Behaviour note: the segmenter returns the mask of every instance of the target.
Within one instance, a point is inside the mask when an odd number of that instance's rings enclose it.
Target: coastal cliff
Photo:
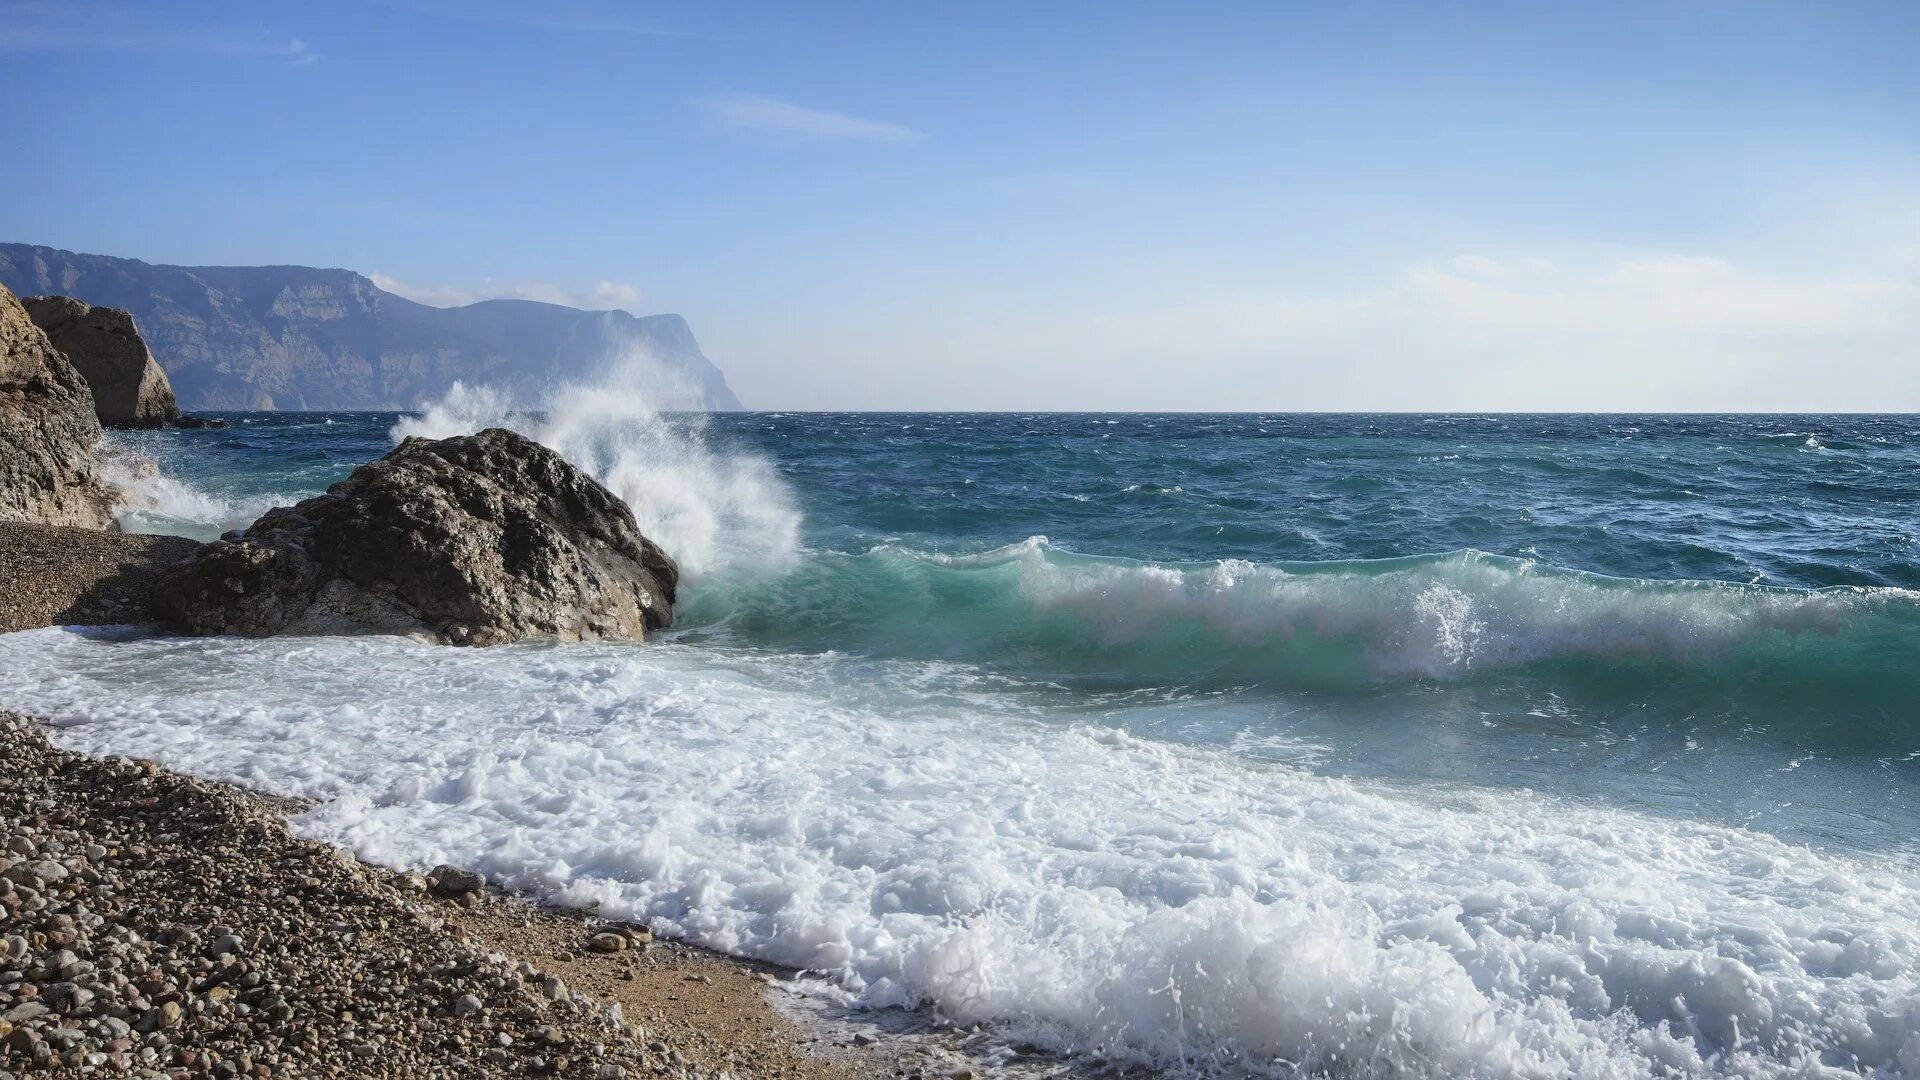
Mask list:
[[[29,315],[85,380],[93,395],[96,417],[103,427],[163,427],[180,416],[169,380],[142,339],[130,314],[123,310],[92,305],[68,296],[29,296],[22,301]]]
[[[101,434],[88,385],[5,286],[0,286],[0,520],[102,528],[111,526],[111,493],[99,476],[93,450]]]
[[[620,310],[586,311],[534,301],[499,299],[453,308],[433,308],[384,291],[358,272],[297,266],[233,267],[173,266],[17,243],[0,245],[0,283],[23,295],[53,293],[129,311],[170,379],[181,408],[188,410],[379,410],[412,408],[441,397],[453,383],[484,384],[526,401],[538,400],[556,383],[594,379],[616,365],[642,357],[651,389],[667,407],[724,410],[741,408],[721,371],[704,356],[684,318],[670,314],[636,316]]]

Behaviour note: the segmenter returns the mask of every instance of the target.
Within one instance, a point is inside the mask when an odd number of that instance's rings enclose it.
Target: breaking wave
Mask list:
[[[1569,678],[1591,669],[1611,680],[1634,673],[1755,680],[1891,700],[1907,692],[1920,665],[1920,592],[1890,588],[1787,589],[1727,583],[1617,579],[1474,551],[1376,561],[1274,564],[1239,561],[1170,565],[1074,554],[1038,538],[976,555],[952,556],[883,545],[861,554],[820,552],[779,580],[719,581],[691,596],[683,625],[769,647],[845,649],[884,656],[989,662],[1036,674],[1097,675],[1148,682],[1351,686],[1410,679],[1461,680],[1503,672],[1548,669]]]
[[[643,532],[672,553],[690,579],[728,570],[736,573],[777,571],[790,565],[799,553],[801,516],[790,492],[770,462],[759,456],[717,448],[709,441],[703,414],[662,412],[635,386],[648,384],[645,379],[621,377],[599,384],[562,387],[531,408],[489,388],[455,384],[443,399],[397,422],[392,431],[395,441],[412,436],[439,438],[495,427],[507,427],[547,446],[598,479],[630,505]]]

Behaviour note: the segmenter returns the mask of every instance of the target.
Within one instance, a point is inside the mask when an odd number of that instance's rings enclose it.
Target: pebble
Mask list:
[[[0,1078],[27,1076],[136,1076],[156,1080],[382,1075],[505,1078],[559,1071],[574,1077],[645,1077],[654,1073],[645,1049],[610,1010],[527,964],[488,954],[447,926],[423,894],[466,905],[482,904],[485,884],[478,874],[448,866],[410,877],[363,866],[342,852],[292,837],[279,815],[256,798],[128,759],[93,759],[53,749],[32,722],[0,711]],[[591,1046],[593,1053],[570,1059],[556,1049]],[[632,932],[612,936],[626,949]]]
[[[597,953],[615,953],[624,951],[628,948],[629,940],[626,935],[608,932],[594,934],[587,942],[587,949]]]

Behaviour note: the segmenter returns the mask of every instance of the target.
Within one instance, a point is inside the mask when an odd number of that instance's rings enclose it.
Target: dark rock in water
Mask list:
[[[93,450],[101,435],[90,391],[80,375],[34,323],[10,291],[0,286],[0,520],[100,528],[111,528],[112,493],[97,474]]]
[[[177,428],[225,428],[230,426],[228,421],[223,419],[181,414],[166,426]]]
[[[33,296],[22,301],[31,317],[86,381],[92,392],[98,423],[108,427],[162,427],[179,417],[174,395],[166,374],[152,356],[128,312],[114,308],[93,306],[68,296]]]
[[[443,440],[411,439],[314,499],[266,513],[237,539],[221,539],[158,579],[152,598],[157,615],[191,633],[263,636],[281,633],[405,633],[456,644],[491,645],[542,634],[565,639],[642,639],[646,631],[669,626],[679,571],[669,556],[640,533],[629,508],[603,486],[545,447],[501,428]]]

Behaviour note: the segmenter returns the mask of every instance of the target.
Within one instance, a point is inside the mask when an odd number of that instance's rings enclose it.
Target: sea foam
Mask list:
[[[85,751],[150,755],[173,767],[321,800],[295,826],[392,866],[455,862],[557,903],[588,906],[731,952],[814,970],[867,1006],[924,1006],[1041,1046],[1189,1072],[1533,1077],[1686,1075],[1799,1076],[1920,1071],[1920,874],[1904,860],[1826,855],[1748,831],[1501,792],[1335,779],[1062,719],[1036,704],[1028,685],[965,665],[675,645],[520,645],[482,651],[434,649],[395,639],[124,639],[49,630],[0,637],[0,704],[51,716],[59,743]]]

